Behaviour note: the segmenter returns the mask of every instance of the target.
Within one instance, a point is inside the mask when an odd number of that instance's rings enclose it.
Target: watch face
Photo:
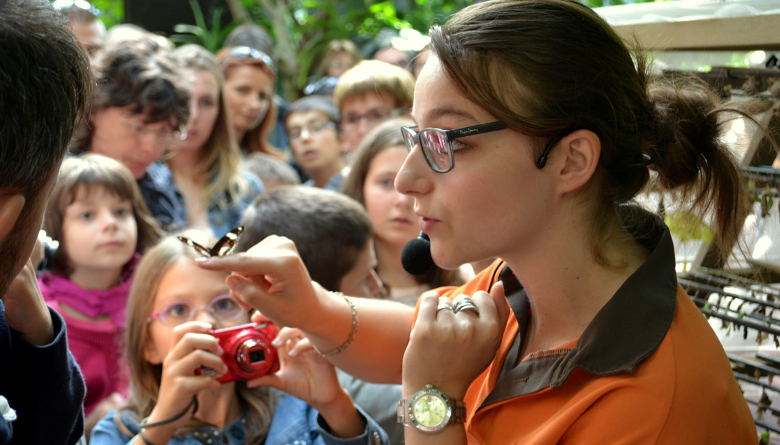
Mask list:
[[[440,396],[430,393],[422,395],[415,400],[411,407],[411,411],[417,423],[424,427],[433,428],[439,425],[447,419],[448,409],[446,403]]]

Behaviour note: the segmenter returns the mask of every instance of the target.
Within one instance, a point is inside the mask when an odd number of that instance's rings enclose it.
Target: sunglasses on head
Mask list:
[[[232,62],[239,61],[255,61],[259,62],[267,68],[275,77],[276,73],[276,68],[272,58],[262,51],[246,46],[239,46],[231,49],[230,51],[221,63],[221,67],[224,68]]]

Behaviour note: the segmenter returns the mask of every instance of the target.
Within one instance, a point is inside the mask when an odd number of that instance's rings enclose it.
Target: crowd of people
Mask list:
[[[743,196],[738,169],[720,133],[722,113],[750,108],[722,104],[701,81],[651,79],[644,53],[632,50],[589,8],[570,0],[492,0],[471,6],[430,31],[431,45],[419,55],[384,47],[366,61],[351,41],[330,42],[303,99],[280,98],[272,38],[258,25],[238,26],[215,55],[198,45],[181,45],[128,24],[106,30],[93,7],[83,0],[0,0],[0,250],[6,254],[0,262],[0,443],[183,444],[350,444],[755,443],[756,427],[716,336],[676,281],[672,240],[660,218],[630,202],[654,176],[661,188],[694,191],[693,210],[712,209],[718,238],[726,245],[738,235]],[[225,382],[224,349],[212,330],[272,322],[281,369],[254,379]],[[414,239],[429,241],[433,267],[416,276],[402,266],[403,248]],[[44,261],[42,237],[36,241],[40,225],[57,244],[50,261]]]

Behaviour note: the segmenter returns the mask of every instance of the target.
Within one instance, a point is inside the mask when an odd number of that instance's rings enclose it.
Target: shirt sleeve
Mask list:
[[[10,329],[10,336],[12,357],[5,357],[8,374],[4,378],[0,391],[8,400],[10,405],[16,412],[18,418],[12,423],[14,443],[31,444],[53,444],[57,443],[76,444],[84,433],[84,423],[83,402],[86,390],[81,372],[68,348],[65,322],[57,312],[49,308],[55,334],[54,340],[49,345],[39,346],[29,343],[18,333]],[[2,324],[8,330],[2,309]]]
[[[90,445],[117,445],[132,444],[135,436],[131,437],[121,432],[114,421],[115,411],[112,410],[103,418],[98,422],[92,431],[90,439]]]
[[[366,420],[366,427],[364,431],[361,435],[351,438],[344,439],[334,436],[331,432],[325,421],[319,413],[317,413],[316,422],[319,433],[325,445],[391,445],[386,432],[369,416],[362,410],[359,406],[355,405],[361,417]]]

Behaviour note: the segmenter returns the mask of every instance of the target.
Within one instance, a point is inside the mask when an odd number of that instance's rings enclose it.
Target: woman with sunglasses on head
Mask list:
[[[70,148],[74,151],[93,152],[115,159],[128,167],[137,181],[149,210],[167,232],[181,231],[185,225],[185,214],[176,197],[176,189],[171,173],[161,160],[164,153],[186,137],[186,127],[189,116],[189,90],[171,59],[168,50],[160,45],[154,35],[115,44],[97,55],[94,65],[97,84],[93,96],[89,122],[77,130]]]
[[[242,155],[231,130],[224,98],[222,93],[223,79],[213,55],[199,45],[185,45],[173,51],[172,57],[180,67],[182,75],[191,86],[190,117],[186,137],[172,156],[166,162],[172,173],[181,199],[180,203],[186,210],[188,227],[209,230],[217,239],[239,224],[244,210],[263,189],[261,182],[253,175],[241,169]]]
[[[310,283],[289,241],[270,237],[241,257],[206,260],[201,267],[235,271],[227,282],[235,295],[283,325],[299,327],[318,350],[340,352],[328,358],[339,367],[368,381],[402,381],[405,399],[400,402],[399,416],[406,424],[406,444],[683,444],[756,444],[756,428],[722,347],[706,320],[676,281],[673,239],[661,219],[629,202],[653,177],[661,189],[692,193],[692,212],[711,208],[720,244],[727,247],[738,235],[744,206],[740,171],[720,134],[723,111],[734,106],[720,103],[705,84],[695,79],[669,80],[651,78],[644,55],[632,52],[597,14],[579,2],[563,0],[493,0],[465,8],[442,27],[432,27],[430,56],[417,81],[413,114],[419,127],[404,129],[409,153],[394,183],[400,192],[412,196],[436,265],[447,268],[492,257],[502,258],[462,287],[423,294],[415,313],[383,301],[355,300],[356,312]]]
[[[95,445],[204,444],[259,445],[309,444],[388,445],[386,433],[371,419],[358,409],[340,384],[333,366],[310,351],[294,355],[287,354],[302,336],[292,330],[282,331],[274,342],[249,351],[251,363],[278,369],[251,380],[231,378],[217,380],[230,370],[224,360],[232,349],[208,331],[250,324],[250,314],[230,295],[222,273],[200,270],[194,261],[201,254],[192,247],[201,247],[205,237],[195,231],[188,231],[185,239],[170,237],[164,239],[145,254],[139,265],[127,305],[127,359],[130,369],[131,387],[127,405],[109,413],[94,428],[90,444]],[[281,368],[268,363],[277,353]],[[253,336],[254,341],[264,342],[262,337]],[[208,368],[211,372],[196,372]]]
[[[246,46],[222,49],[217,56],[225,81],[223,90],[230,113],[236,137],[243,151],[250,153],[261,152],[270,154],[284,160],[284,155],[267,140],[276,125],[277,112],[274,102],[274,90],[276,78],[276,70],[273,60],[265,52]]]

